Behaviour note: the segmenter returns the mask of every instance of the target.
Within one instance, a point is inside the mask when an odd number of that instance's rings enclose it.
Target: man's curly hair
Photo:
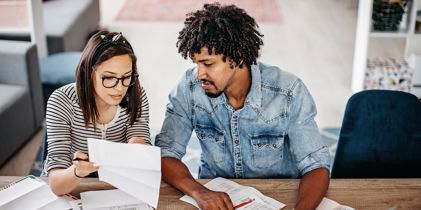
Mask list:
[[[256,64],[256,60],[259,55],[260,46],[264,44],[262,40],[263,35],[257,30],[259,27],[253,18],[247,14],[244,10],[239,8],[234,5],[222,6],[218,3],[204,4],[204,9],[188,14],[184,23],[184,27],[179,33],[177,44],[178,50],[186,60],[187,56],[191,58],[196,53],[200,53],[201,48],[208,47],[208,53],[211,54],[213,49],[216,54],[222,54],[224,63],[227,57],[231,59],[231,67],[236,66],[242,67],[243,64],[250,66]]]

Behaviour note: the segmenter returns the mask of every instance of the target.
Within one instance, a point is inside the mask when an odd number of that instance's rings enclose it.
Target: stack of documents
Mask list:
[[[67,196],[57,197],[51,190],[48,184],[43,181],[33,176],[28,176],[18,181],[13,183],[6,186],[0,190],[0,210],[20,210],[24,209],[57,210],[66,210],[70,209],[69,201],[74,199]]]
[[[278,210],[286,206],[286,205],[282,203],[264,195],[260,192],[254,188],[247,186],[243,186],[236,183],[227,179],[221,178],[216,178],[203,185],[213,191],[218,191],[225,192],[229,195],[232,202],[234,206],[234,209],[239,210],[251,209],[256,210]],[[179,199],[186,202],[187,202],[199,208],[198,204],[196,202],[192,197],[186,195]]]
[[[108,183],[155,208],[157,208],[161,178],[161,159],[160,148],[152,146],[140,144],[131,144],[119,143],[102,140],[88,138],[89,160],[99,165],[98,175],[100,180]]]

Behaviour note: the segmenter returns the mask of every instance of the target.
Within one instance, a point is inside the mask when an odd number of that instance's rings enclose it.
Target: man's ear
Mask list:
[[[231,59],[229,59],[230,64],[230,68],[233,69],[238,66],[240,68],[242,68],[242,66],[244,62],[242,59],[239,64],[237,64]]]

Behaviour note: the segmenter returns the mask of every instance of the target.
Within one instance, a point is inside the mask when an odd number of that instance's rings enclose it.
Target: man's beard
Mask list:
[[[222,94],[222,90],[221,92],[214,93],[206,92],[205,93],[208,97],[212,98],[216,98],[220,96]]]
[[[221,95],[223,91],[220,91],[216,93],[212,93],[208,92],[205,91],[205,93],[208,97],[212,98],[216,98],[220,96]],[[209,83],[216,88],[215,84],[211,81],[207,80],[201,80],[202,84],[203,82],[207,82]]]

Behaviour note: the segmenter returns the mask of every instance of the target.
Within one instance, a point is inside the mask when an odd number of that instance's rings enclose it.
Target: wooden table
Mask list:
[[[389,210],[409,210],[407,209],[421,210],[421,179],[333,179],[331,181],[327,197],[336,201],[342,204],[350,206],[358,210],[363,209],[376,210],[374,209]],[[243,179],[241,180],[233,180],[239,184],[254,187],[266,195],[286,204],[285,210],[293,209],[296,199],[299,180],[293,179]],[[166,183],[162,183],[161,186],[158,209],[169,210],[183,210],[196,209],[191,205],[178,200],[183,194]],[[114,188],[110,185],[93,178],[88,178],[83,180],[77,188],[72,194],[78,197],[80,192],[95,190],[113,189]],[[23,177],[4,176],[0,178],[0,187]],[[209,180],[198,180],[202,183],[206,183]]]

